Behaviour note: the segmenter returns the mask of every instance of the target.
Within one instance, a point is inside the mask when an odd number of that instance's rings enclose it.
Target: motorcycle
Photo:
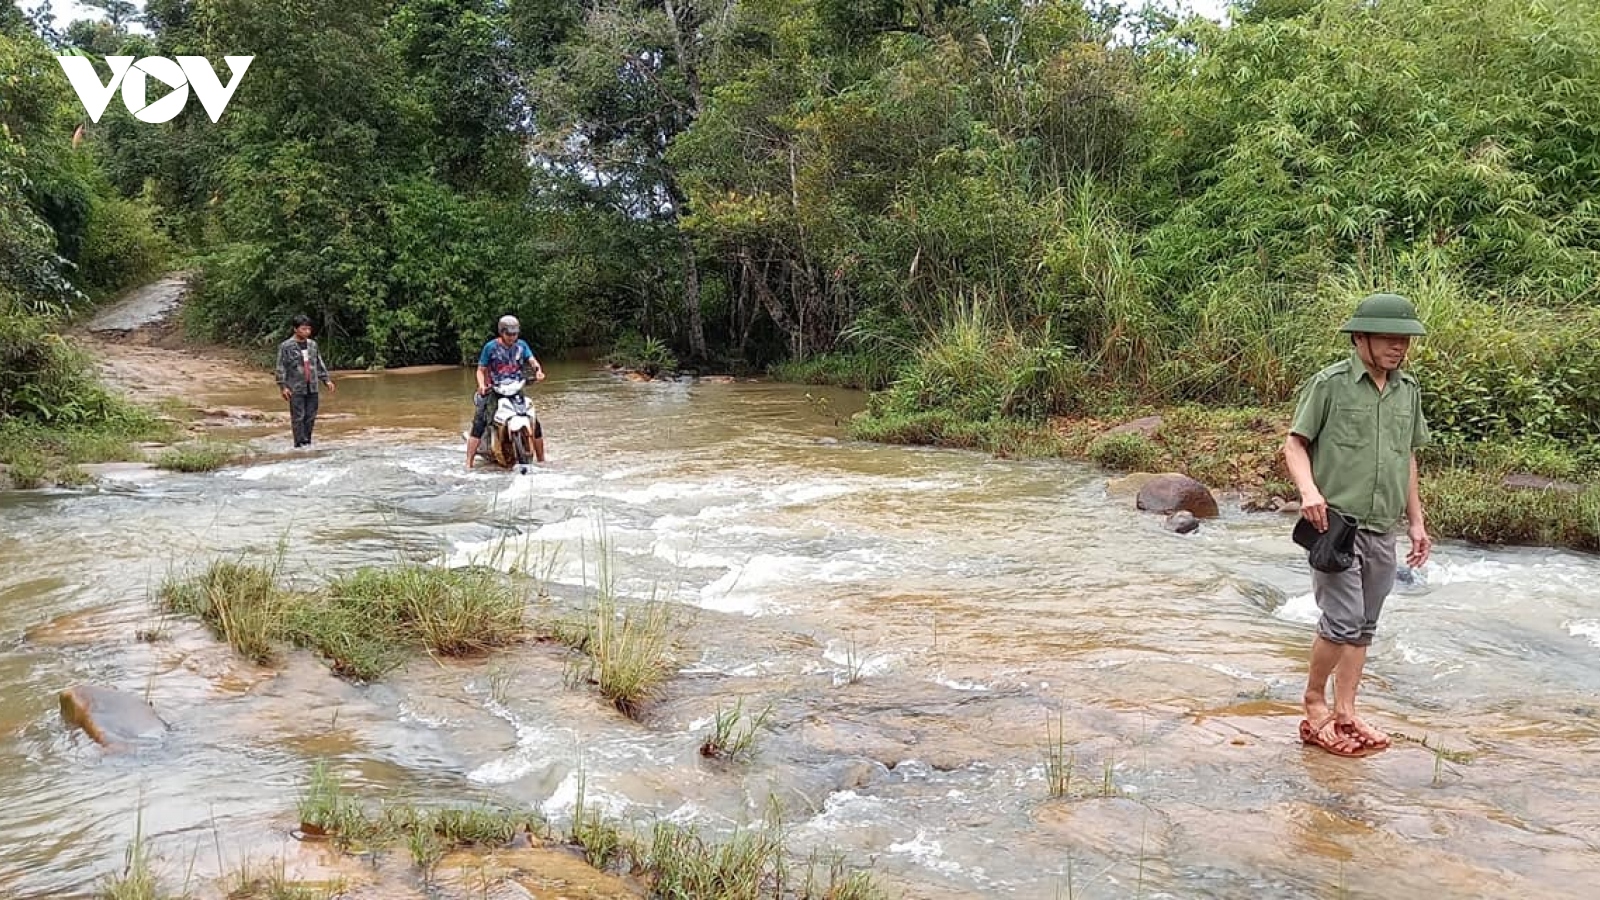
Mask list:
[[[526,475],[530,460],[536,458],[538,462],[544,462],[543,439],[535,436],[534,429],[536,418],[533,405],[523,393],[526,382],[522,377],[502,381],[493,385],[490,394],[480,398],[482,402],[496,404],[490,423],[490,427],[479,446],[478,455],[503,468],[510,469],[515,467]]]

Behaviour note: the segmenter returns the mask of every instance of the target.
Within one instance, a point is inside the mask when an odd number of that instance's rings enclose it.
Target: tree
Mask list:
[[[129,0],[79,0],[85,6],[100,10],[104,13],[106,23],[119,33],[125,33],[128,29],[128,25],[137,22],[139,18],[139,10],[137,5]]]
[[[666,154],[674,139],[690,127],[704,105],[700,70],[718,35],[714,13],[731,8],[731,3],[715,6],[693,0],[609,0],[589,8],[586,16],[554,54],[552,62],[532,75],[537,150],[559,178],[574,184],[573,193],[628,217],[658,225],[674,236],[679,256],[684,316],[682,325],[692,358],[703,361],[708,355],[702,310],[700,267],[694,246],[677,224],[690,213],[688,196]]]

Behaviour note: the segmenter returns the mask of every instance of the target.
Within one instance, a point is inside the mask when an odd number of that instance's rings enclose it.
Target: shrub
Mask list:
[[[644,336],[636,332],[628,332],[618,339],[604,360],[609,363],[653,377],[664,371],[675,371],[680,361],[667,345],[658,338]]]
[[[154,223],[154,205],[144,198],[130,200],[115,196],[97,196],[92,200],[83,247],[78,261],[84,288],[101,295],[113,293],[163,271],[173,253],[172,241]]]
[[[225,444],[203,443],[171,448],[163,452],[156,462],[157,468],[188,473],[207,472],[216,470],[228,464],[238,457],[238,450]]]
[[[1159,463],[1163,452],[1153,441],[1139,433],[1123,433],[1103,436],[1092,443],[1089,448],[1089,457],[1098,464],[1109,469],[1121,471],[1149,471]]]

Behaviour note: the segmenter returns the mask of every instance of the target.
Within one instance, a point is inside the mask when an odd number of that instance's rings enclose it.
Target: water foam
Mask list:
[[[755,615],[782,612],[787,609],[780,598],[798,593],[806,599],[816,598],[818,584],[858,583],[887,574],[884,556],[876,550],[860,549],[826,558],[758,553],[731,567],[724,575],[702,588],[699,593],[699,605],[706,609]]]
[[[1586,619],[1582,620],[1571,620],[1563,623],[1570,636],[1586,638],[1594,646],[1600,649],[1600,620],[1594,619]]]
[[[851,789],[830,794],[824,801],[823,810],[804,824],[802,828],[823,832],[829,832],[865,824],[882,818],[887,808],[885,801],[879,798],[861,795]]]
[[[596,784],[594,774],[575,770],[567,774],[548,799],[539,805],[542,813],[548,820],[570,819],[576,810],[581,779],[584,805],[588,809],[597,808],[606,818],[621,819],[632,804],[625,796],[605,790]]]
[[[251,466],[244,469],[237,474],[238,479],[244,481],[261,481],[276,476],[285,474],[302,467],[301,463],[278,462]]]
[[[942,674],[934,676],[931,680],[935,683],[953,690],[971,692],[988,692],[993,688],[978,681],[946,678]]]
[[[1320,617],[1320,611],[1316,604],[1314,594],[1308,593],[1290,598],[1273,614],[1278,618],[1288,621],[1309,624],[1315,624]]]
[[[964,869],[960,864],[945,858],[941,842],[929,838],[925,830],[919,829],[915,838],[911,841],[891,843],[887,851],[892,854],[906,855],[916,862],[928,868],[946,875],[960,874]]]

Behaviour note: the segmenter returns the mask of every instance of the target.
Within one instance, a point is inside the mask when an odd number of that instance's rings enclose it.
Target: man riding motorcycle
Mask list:
[[[488,342],[481,351],[476,372],[477,391],[475,400],[477,407],[467,444],[467,468],[472,470],[484,433],[488,428],[496,405],[489,396],[491,385],[507,380],[521,378],[525,366],[531,366],[536,381],[543,381],[546,374],[528,344],[519,338],[520,324],[516,317],[507,314],[499,320],[497,327],[498,337]],[[535,417],[532,443],[537,462],[545,462],[545,454],[542,427]]]

